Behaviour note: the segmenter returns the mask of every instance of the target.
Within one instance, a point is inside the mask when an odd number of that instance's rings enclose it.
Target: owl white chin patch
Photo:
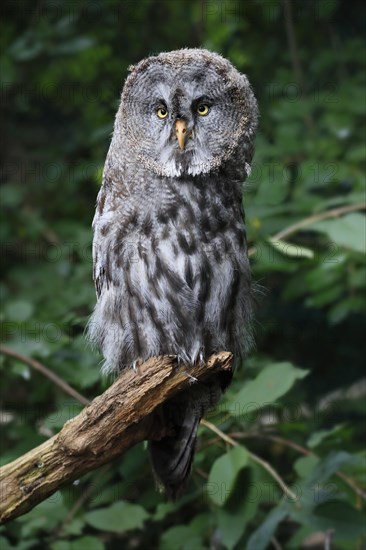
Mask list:
[[[222,156],[216,157],[198,156],[200,155],[193,154],[190,160],[185,159],[185,162],[173,157],[168,159],[160,159],[160,161],[153,161],[154,165],[153,169],[158,175],[168,177],[194,176],[198,176],[201,174],[207,174],[221,164],[222,160]],[[149,168],[152,168],[151,164]]]
[[[159,148],[155,155],[150,155],[147,150],[139,151],[138,157],[138,161],[142,163],[146,169],[150,170],[160,176],[167,177],[197,176],[207,174],[221,165],[227,153],[227,151],[215,155],[206,147],[201,144],[194,144],[190,141],[183,153],[178,150],[177,142],[172,142],[170,139],[164,146]]]
[[[175,160],[171,160],[166,162],[160,167],[161,171],[161,175],[165,176],[166,177],[178,177],[182,175],[183,171],[183,166],[179,164],[176,163]]]
[[[161,164],[155,161],[155,169],[158,174],[162,176],[169,177],[180,177],[185,175],[196,176],[209,173],[215,167],[220,164],[221,160],[217,160],[212,158],[203,162],[194,162],[194,160],[189,164],[185,166],[180,162],[173,159],[167,161]]]
[[[194,165],[190,166],[187,171],[188,175],[196,176],[200,174],[205,174],[212,170],[212,166],[208,163],[202,163],[204,164]]]
[[[161,167],[161,175],[168,177],[180,177],[186,175],[196,176],[200,174],[208,173],[210,171],[210,167],[208,163],[195,166],[196,165],[192,165],[185,169],[184,169],[183,165],[176,163],[174,160],[167,163]]]
[[[201,174],[207,174],[212,169],[212,165],[208,163],[204,163],[197,165],[192,165],[184,169],[182,165],[176,164],[174,160],[162,166],[159,171],[159,175],[167,177],[180,177],[186,175],[197,176]]]

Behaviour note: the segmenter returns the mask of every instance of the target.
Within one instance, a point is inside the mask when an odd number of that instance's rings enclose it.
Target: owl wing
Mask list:
[[[108,193],[103,181],[103,184],[97,199],[96,213],[93,222],[93,229],[94,233],[93,244],[93,279],[98,300],[104,287],[108,288],[111,282],[109,250],[107,234],[108,234],[110,227],[108,227],[111,222],[105,212],[105,204]]]
[[[93,278],[96,292],[98,300],[102,292],[102,290],[105,285],[109,288],[110,279],[108,276],[108,269],[101,263],[97,249],[93,254],[94,261],[93,274]]]

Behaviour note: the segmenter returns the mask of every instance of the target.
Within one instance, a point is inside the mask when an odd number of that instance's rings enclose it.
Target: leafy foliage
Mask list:
[[[336,549],[361,549],[365,541],[362,487],[365,483],[363,436],[365,382],[363,377],[366,268],[365,262],[364,170],[365,166],[364,125],[365,48],[361,33],[365,7],[360,0],[349,5],[341,0],[248,2],[192,0],[94,1],[89,2],[8,0],[2,1],[1,46],[3,153],[1,200],[4,216],[0,227],[3,267],[1,328],[2,344],[41,362],[90,399],[103,391],[110,381],[100,378],[98,355],[86,345],[83,333],[95,300],[91,276],[91,221],[121,86],[129,65],[154,52],[202,44],[230,58],[250,79],[260,104],[261,118],[254,166],[244,197],[254,279],[258,281],[257,348],[238,372],[223,401],[209,418],[236,446],[202,425],[192,479],[185,495],[174,504],[166,503],[154,488],[143,444],[136,446],[117,462],[89,474],[37,506],[31,512],[0,529],[1,549],[101,550],[119,548],[199,549],[217,548],[257,550],[274,547],[297,549],[317,538],[321,545],[332,537]],[[64,422],[79,412],[82,406],[24,363],[1,354],[3,441],[2,464],[14,459],[58,431]]]

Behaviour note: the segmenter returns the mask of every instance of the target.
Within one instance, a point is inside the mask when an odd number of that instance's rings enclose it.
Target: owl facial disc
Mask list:
[[[255,99],[246,76],[241,74],[226,60],[220,56],[205,50],[187,49],[152,56],[133,67],[124,87],[120,108],[116,120],[116,135],[121,136],[120,151],[127,150],[130,163],[134,159],[159,176],[170,177],[198,176],[213,173],[228,166],[237,166],[238,178],[246,178],[253,151],[252,145],[257,123],[257,109]]]

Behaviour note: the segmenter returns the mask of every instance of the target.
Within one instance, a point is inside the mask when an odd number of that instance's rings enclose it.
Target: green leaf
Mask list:
[[[336,324],[340,322],[345,320],[351,313],[356,312],[360,312],[360,313],[365,311],[365,305],[363,300],[356,296],[343,300],[329,309],[328,316],[331,323]]]
[[[0,549],[3,550],[27,550],[33,548],[35,548],[38,542],[37,539],[30,539],[17,542],[15,546],[9,543],[8,540],[4,537],[0,536]]]
[[[13,547],[8,541],[5,537],[1,536],[0,537],[0,548],[3,550],[12,550],[13,548]]]
[[[343,424],[339,424],[328,430],[321,430],[313,433],[310,437],[307,442],[307,446],[311,448],[315,448],[317,446],[325,439],[341,430],[344,426]]]
[[[244,532],[246,527],[246,522],[244,522],[242,517],[240,513],[234,513],[230,510],[224,508],[220,508],[218,512],[218,527],[222,536],[222,540],[228,550],[232,550],[237,543],[240,539]],[[255,514],[255,508],[254,511]]]
[[[326,305],[334,303],[342,295],[343,291],[343,287],[340,283],[339,285],[330,286],[324,290],[320,291],[316,294],[311,295],[305,300],[305,304],[309,307],[320,308]]]
[[[298,459],[296,461],[294,464],[294,468],[300,477],[304,478],[309,476],[317,465],[320,459],[314,455],[308,455],[310,456],[305,456]]]
[[[166,502],[162,503],[159,503],[155,509],[155,513],[152,519],[155,521],[160,521],[166,517],[168,515],[174,511],[175,511],[175,507],[173,503],[169,502],[165,503]]]
[[[63,54],[67,54],[76,53],[83,50],[90,48],[93,44],[93,40],[90,38],[81,36],[60,45],[54,48],[54,53],[59,54],[57,55]]]
[[[321,503],[312,513],[302,513],[292,510],[290,514],[292,518],[302,524],[309,525],[314,529],[318,531],[326,531],[330,529],[334,530],[334,542],[351,541],[356,541],[357,538],[366,535],[365,519],[363,513],[353,508],[347,503],[339,501]]]
[[[85,515],[85,520],[88,524],[97,529],[110,532],[115,532],[119,533],[135,529],[139,529],[143,527],[143,523],[149,516],[147,512],[141,506],[120,501],[107,508],[100,509],[90,512]]]
[[[265,550],[271,539],[278,525],[287,515],[287,510],[281,505],[276,508],[269,514],[264,522],[251,536],[248,541],[247,545],[246,550]]]
[[[35,36],[32,36],[30,40],[30,34],[26,34],[21,37],[12,44],[9,51],[11,55],[15,60],[20,61],[28,61],[36,57],[41,53],[44,48],[44,44],[41,42],[37,42]]]
[[[179,550],[190,550],[194,548],[196,550],[206,550],[206,546],[203,545],[201,538],[190,526],[183,525],[179,525],[171,528],[165,531],[161,538],[159,550],[172,550],[172,548]]]
[[[203,536],[206,536],[210,518],[209,513],[195,515],[192,521],[187,525],[177,525],[166,530],[162,536],[160,541],[159,550],[170,550],[175,547],[178,550],[190,550],[194,548],[196,550],[206,550],[207,547],[203,544]]]
[[[270,365],[260,372],[256,379],[247,382],[242,390],[237,394],[232,397],[232,401],[239,404],[247,410],[248,404],[255,406],[256,408],[260,408],[273,402],[280,397],[288,392],[296,380],[304,378],[308,373],[308,371],[296,368],[290,362],[283,362]]]
[[[324,2],[319,5],[317,14],[318,14],[321,19],[331,20],[330,17],[334,12],[338,6],[339,2],[339,0],[329,0],[326,2]]]
[[[218,508],[217,513],[218,527],[222,535],[222,540],[225,546],[230,550],[234,548],[244,533],[248,524],[255,515],[260,502],[257,491],[257,485],[255,482],[244,488],[244,491],[240,488],[235,492],[234,503],[227,504],[223,507]],[[251,472],[255,469],[251,467]]]
[[[354,268],[356,269],[349,273],[349,283],[352,288],[358,288],[363,289],[366,285],[366,268],[358,268],[360,269]]]
[[[298,245],[294,244],[281,240],[270,238],[269,237],[269,241],[273,247],[284,255],[287,256],[298,259],[298,260],[305,259],[314,259],[314,253],[311,249]]]
[[[365,145],[360,143],[361,144],[354,144],[352,148],[347,152],[347,160],[352,163],[360,162],[363,163],[366,157],[366,147]]]
[[[310,228],[325,233],[333,242],[347,249],[353,250],[358,252],[365,253],[366,247],[365,237],[366,233],[366,217],[360,213],[351,213],[335,220],[328,220],[320,221],[308,227]]]
[[[83,519],[76,518],[71,521],[71,522],[66,524],[63,529],[63,532],[68,535],[72,535],[76,536],[77,535],[81,535],[84,527],[84,521],[81,520]]]
[[[11,550],[12,548],[12,546],[5,537],[1,536],[0,537],[0,548],[3,550]]]
[[[22,187],[9,184],[3,184],[0,193],[0,198],[3,208],[12,208],[18,206],[22,199]]]
[[[67,540],[58,540],[50,545],[51,550],[71,550],[71,543]]]
[[[297,530],[293,536],[287,543],[287,550],[298,550],[303,547],[303,543],[307,537],[311,536],[314,532],[313,528],[312,528],[307,525],[306,525],[297,529]]]
[[[243,446],[237,446],[216,460],[211,469],[207,485],[207,491],[208,495],[213,502],[219,506],[222,506],[227,500],[234,490],[235,482],[240,471],[248,465],[248,452]]]
[[[343,451],[337,452],[332,452],[325,458],[327,459],[320,461],[307,480],[306,484],[309,486],[319,486],[344,465],[347,464],[354,464],[360,461],[360,458]]]
[[[89,536],[85,536],[78,539],[73,540],[71,544],[71,549],[69,550],[104,550],[105,546],[103,542],[99,539],[97,537]]]
[[[8,303],[5,308],[5,314],[8,319],[14,321],[23,322],[27,320],[32,316],[34,309],[32,303],[21,300],[18,300]]]
[[[20,517],[15,520],[20,526],[19,530],[21,535],[21,539],[26,539],[30,537],[35,536],[41,531],[45,529],[54,529],[58,525],[67,514],[67,509],[63,502],[62,496],[60,492],[56,492],[50,497],[31,510],[29,513]]]
[[[55,410],[47,416],[44,420],[44,426],[49,429],[53,430],[55,432],[61,428],[66,422],[71,420],[79,414],[84,407],[77,401],[73,401],[71,397],[70,399],[65,400],[59,408]]]

